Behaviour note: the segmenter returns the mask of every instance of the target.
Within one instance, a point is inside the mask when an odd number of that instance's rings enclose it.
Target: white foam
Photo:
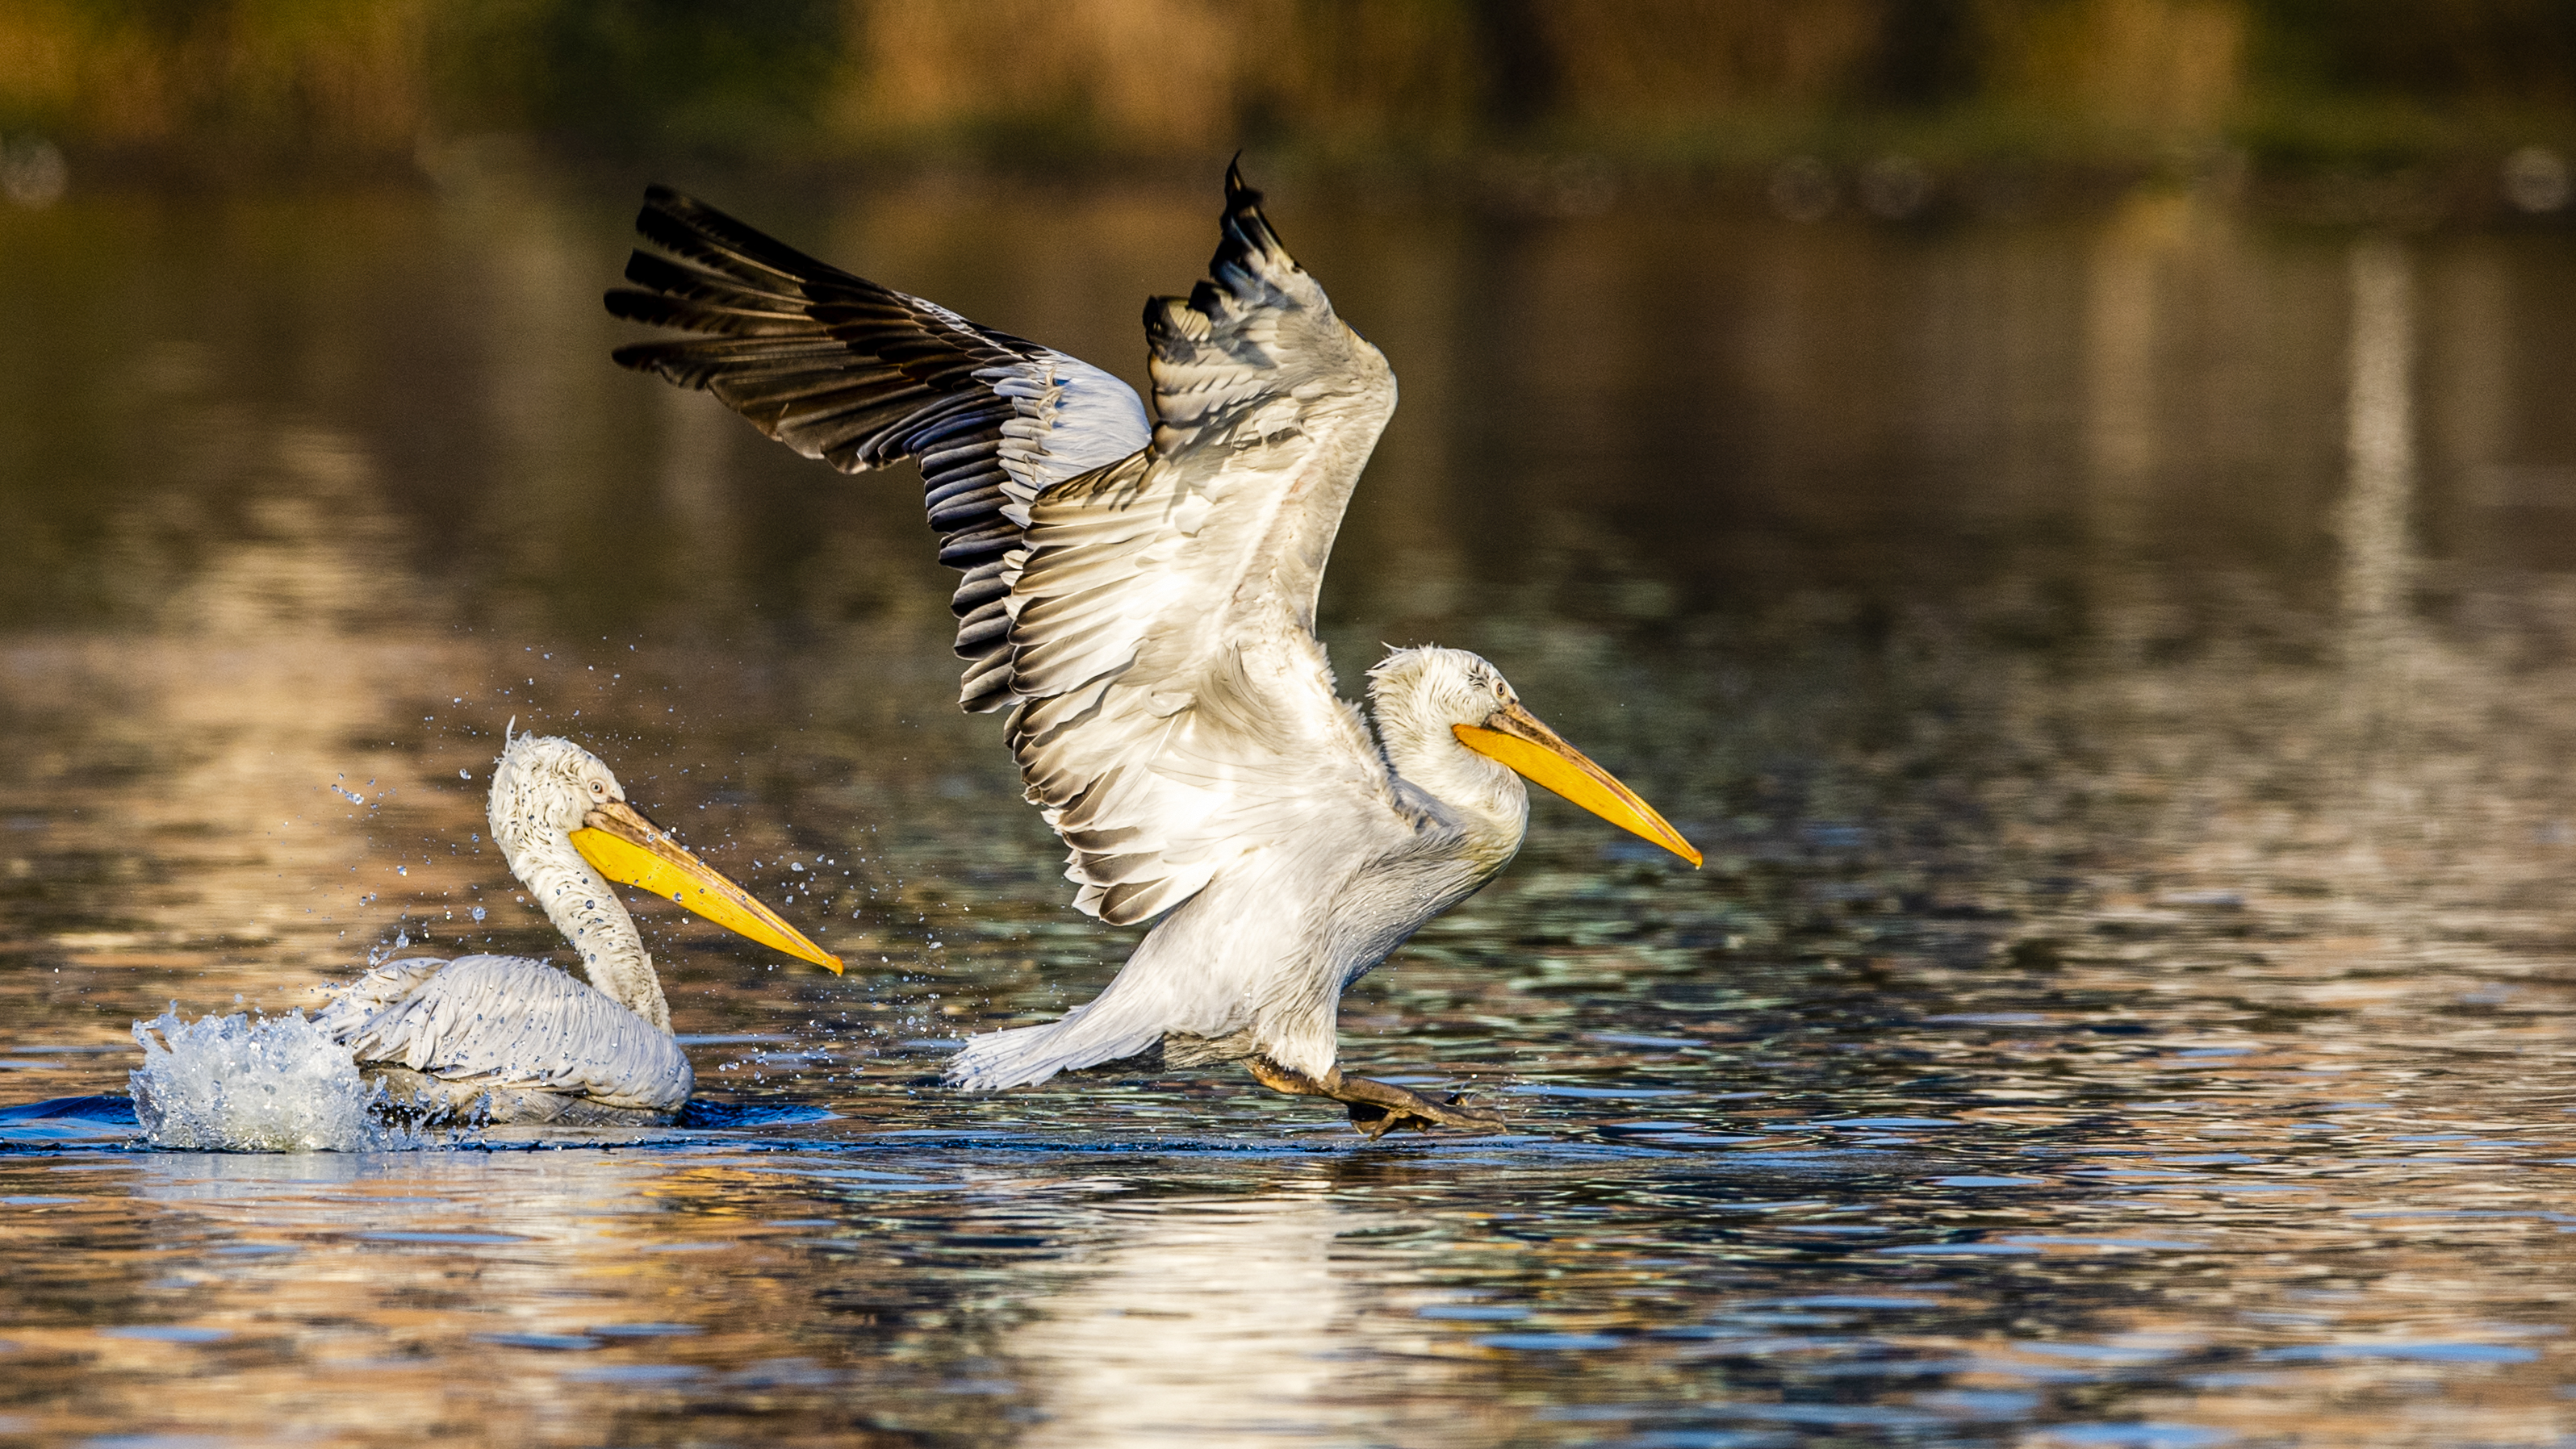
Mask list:
[[[128,1076],[138,1121],[151,1144],[169,1148],[244,1152],[353,1151],[375,1145],[367,1111],[369,1094],[349,1048],[329,1038],[299,1010],[278,1018],[240,1014],[182,1022],[173,1008],[150,1022],[135,1022],[132,1032],[145,1051],[145,1065]]]

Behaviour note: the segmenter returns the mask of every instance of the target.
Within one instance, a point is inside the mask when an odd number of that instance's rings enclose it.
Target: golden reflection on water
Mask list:
[[[1346,673],[1388,639],[1484,649],[1546,714],[1709,844],[1708,870],[1678,873],[1542,800],[1522,860],[1351,995],[1344,1026],[1355,1067],[1475,1087],[1528,1130],[1504,1141],[1360,1149],[1323,1117],[1228,1078],[1086,1078],[988,1100],[936,1088],[937,1038],[1080,1001],[1124,948],[1063,909],[1056,855],[983,722],[955,716],[942,583],[902,479],[847,482],[780,455],[711,405],[610,370],[596,296],[619,262],[630,196],[586,195],[494,161],[445,196],[246,203],[101,201],[0,218],[0,300],[48,346],[1,354],[0,498],[23,523],[0,593],[1,1106],[120,1090],[133,1017],[299,1004],[389,942],[553,950],[473,835],[503,722],[584,737],[652,811],[854,963],[842,981],[760,959],[644,906],[711,1112],[684,1131],[466,1151],[268,1159],[139,1153],[101,1113],[0,1121],[0,1236],[13,1248],[0,1439],[157,1432],[267,1443],[281,1422],[333,1442],[1202,1443],[2557,1443],[2569,1423],[2570,921],[2576,743],[2576,267],[2545,239],[2264,235],[2199,198],[2141,197],[2092,224],[1901,234],[1632,214],[1537,225],[1317,197],[1282,219],[1345,313],[1396,359],[1407,398],[1346,528],[1325,610]],[[1005,327],[1132,369],[1134,298],[1185,282],[1206,251],[1204,199],[1122,189],[1036,198],[933,188],[775,202],[790,235]]]
[[[1032,1446],[1170,1442],[1230,1445],[1272,1441],[1281,1432],[1339,1434],[1368,1431],[1377,1418],[1344,1396],[1335,1335],[1356,1310],[1355,1295],[1334,1276],[1329,1254],[1336,1234],[1362,1224],[1324,1199],[1157,1203],[1152,1213],[1123,1216],[1118,1246],[1102,1254],[1086,1275],[1047,1300],[1042,1317],[1014,1332],[1005,1351],[1038,1385],[1045,1418],[1021,1439]]]

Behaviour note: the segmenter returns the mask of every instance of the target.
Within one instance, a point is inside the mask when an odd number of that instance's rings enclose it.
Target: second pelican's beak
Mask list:
[[[739,886],[686,851],[638,811],[622,802],[611,801],[587,812],[583,827],[569,837],[582,856],[609,879],[662,895],[727,930],[842,974],[842,961],[818,947]]]
[[[1704,859],[1656,810],[1514,701],[1497,710],[1482,726],[1459,724],[1452,731],[1465,747],[1505,766],[1599,816],[1669,850],[1699,867]]]

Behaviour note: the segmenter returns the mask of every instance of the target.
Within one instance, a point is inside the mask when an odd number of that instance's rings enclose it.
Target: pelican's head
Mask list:
[[[1658,812],[1527,711],[1499,671],[1482,657],[1466,651],[1430,646],[1393,651],[1370,674],[1371,707],[1391,763],[1399,774],[1421,783],[1479,780],[1489,796],[1521,793],[1509,776],[1515,773],[1700,866],[1703,857]]]
[[[584,818],[592,809],[625,802],[625,792],[603,760],[567,739],[530,734],[512,736],[494,771],[488,804],[489,820],[496,839],[506,842],[535,832],[568,836],[584,827]]]
[[[735,933],[840,973],[843,966],[740,887],[689,853],[627,801],[624,790],[606,764],[595,755],[568,740],[531,734],[512,737],[493,773],[487,812],[494,838],[515,872],[525,877],[525,862],[568,845],[606,879],[661,894]]]

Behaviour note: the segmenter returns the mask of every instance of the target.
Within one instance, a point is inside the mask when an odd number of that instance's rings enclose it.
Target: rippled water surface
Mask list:
[[[2548,1445],[2576,1436],[2576,1063],[2576,407],[2576,257],[2558,237],[2366,238],[2257,229],[2186,197],[2145,198],[2095,220],[1903,232],[1629,212],[1535,223],[1278,186],[1281,230],[1401,373],[1406,397],[1345,529],[1324,607],[1346,677],[1389,641],[1469,645],[1709,852],[1700,873],[1549,799],[1509,874],[1423,934],[1345,1002],[1345,1063],[1504,1105],[1510,1136],[1374,1142],[1225,1068],[1165,1080],[1093,1074],[989,1099],[935,1085],[958,1033],[1058,1013],[1104,983],[1127,943],[1078,916],[988,721],[954,714],[945,596],[905,478],[845,480],[794,460],[708,402],[611,369],[597,294],[621,264],[630,196],[492,167],[439,194],[232,202],[93,198],[0,218],[0,507],[0,1226],[0,1442],[68,1443],[1797,1445]],[[644,906],[702,1098],[667,1132],[497,1132],[452,1151],[223,1155],[149,1151],[122,1096],[138,1017],[292,1009],[394,944],[552,949],[477,832],[486,766],[509,719],[592,744],[643,804],[853,962],[836,980]],[[1134,374],[1137,298],[1187,286],[1210,247],[1210,198],[1148,190],[744,195],[704,188],[829,256]]]

